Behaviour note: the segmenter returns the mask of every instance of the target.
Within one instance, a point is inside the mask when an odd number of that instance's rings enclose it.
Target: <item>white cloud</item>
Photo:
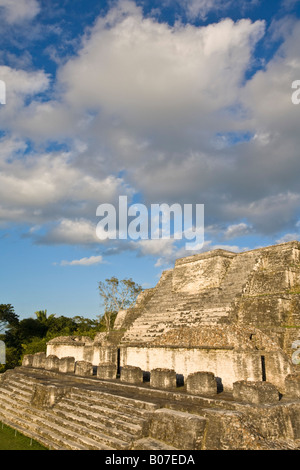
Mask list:
[[[258,21],[252,24],[250,20],[242,20],[236,23],[229,19],[201,28],[177,25],[173,28],[165,24],[142,18],[140,10],[136,8],[134,14],[124,14],[119,22],[108,28],[106,20],[100,19],[85,42],[79,56],[69,61],[60,71],[59,80],[67,89],[66,100],[74,107],[98,106],[110,113],[115,113],[130,123],[139,127],[144,124],[153,126],[166,125],[165,119],[172,119],[173,123],[184,123],[187,118],[189,124],[196,118],[203,120],[204,114],[231,103],[234,98],[235,89],[241,80],[249,62],[252,47],[261,37],[264,31],[264,22]]]
[[[3,9],[5,18],[6,21],[11,24],[16,23],[20,23],[24,21],[31,20],[40,12],[40,6],[38,0],[0,0],[0,9]]]
[[[12,138],[2,138],[0,142],[1,146],[0,167],[0,197],[2,209],[0,216],[4,217],[4,213],[10,213],[9,221],[13,219],[14,213],[16,222],[34,223],[39,222],[52,222],[62,216],[77,217],[88,216],[93,218],[96,214],[96,208],[100,203],[115,202],[120,192],[130,195],[130,191],[122,179],[111,175],[107,176],[99,169],[97,174],[93,174],[91,169],[77,166],[72,160],[80,157],[80,152],[55,152],[36,155],[29,152],[26,156],[19,157],[27,150],[27,144],[23,141]]]
[[[193,19],[199,17],[205,19],[208,13],[213,10],[226,10],[231,3],[232,5],[232,0],[222,1],[224,0],[184,0],[182,3],[186,10],[189,17]]]
[[[190,20],[194,20],[198,18],[205,20],[209,12],[213,12],[220,13],[225,12],[228,8],[233,7],[238,10],[244,12],[253,6],[259,4],[260,0],[240,0],[237,2],[234,0],[177,0],[177,2],[185,11],[187,16]],[[165,0],[163,2],[166,6],[173,2],[173,0]]]
[[[64,260],[60,263],[62,267],[63,266],[89,266],[98,264],[102,264],[104,261],[103,262],[103,258],[100,254],[100,256],[92,256],[88,258],[87,257],[81,258],[83,259],[68,261]]]
[[[88,220],[83,219],[75,220],[63,219],[53,228],[47,233],[37,238],[38,243],[61,244],[80,244],[85,245],[99,243],[99,240],[96,235],[96,225]]]
[[[248,233],[248,228],[239,222],[246,219],[248,227],[264,233],[283,232],[283,227],[292,234],[293,228],[287,228],[299,207],[299,107],[291,105],[291,83],[300,75],[300,21],[282,25],[283,45],[267,66],[245,82],[245,74],[253,64],[253,49],[265,33],[265,22],[246,19],[237,22],[227,19],[202,27],[178,24],[173,27],[149,17],[144,19],[141,9],[132,2],[119,2],[104,18],[100,18],[85,36],[78,54],[59,67],[54,89],[57,93],[48,101],[41,100],[37,94],[51,90],[50,78],[43,72],[26,72],[6,67],[0,68],[0,77],[7,82],[8,104],[0,110],[0,124],[12,134],[1,141],[4,151],[0,158],[0,188],[2,220],[13,220],[12,214],[35,225],[47,222],[49,231],[37,239],[46,243],[99,243],[92,218],[99,203],[115,201],[118,194],[130,194],[139,189],[147,203],[194,203],[205,204],[206,223],[229,228],[223,232],[224,240]],[[135,245],[141,254],[173,256],[175,249],[172,242]],[[195,1],[189,4],[196,14],[217,6],[221,2]],[[64,152],[45,151],[42,144],[51,142],[68,143],[69,150]],[[29,137],[38,150],[35,154],[28,149],[21,159],[18,154],[23,152]],[[231,135],[238,136],[249,132],[249,141],[232,143]],[[217,148],[212,144],[220,136],[224,136],[227,145]]]
[[[131,246],[135,249],[139,250],[141,254],[146,255],[155,256],[159,256],[163,253],[167,257],[173,254],[174,250],[174,246],[175,240],[173,239],[161,239],[154,240],[156,239],[142,240],[135,242],[131,242]]]
[[[240,224],[235,224],[228,226],[224,233],[224,234],[225,239],[231,239],[239,237],[246,235],[250,233],[252,229],[247,224],[243,223],[238,223]]]
[[[300,238],[300,234],[299,232],[297,233],[288,233],[283,236],[277,240],[276,239],[276,243],[284,243],[292,241],[299,240]]]
[[[27,71],[19,69],[14,69],[7,66],[0,66],[0,76],[6,85],[6,105],[0,109],[0,123],[2,128],[13,132],[17,132],[17,123],[19,116],[23,114],[26,107],[26,101],[33,99],[35,95],[45,92],[48,88],[50,83],[50,77],[43,71]]]

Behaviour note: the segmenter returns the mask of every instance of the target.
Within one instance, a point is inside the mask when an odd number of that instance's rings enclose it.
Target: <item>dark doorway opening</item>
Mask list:
[[[120,348],[118,348],[117,353],[117,375],[120,375]]]
[[[265,360],[265,356],[261,356],[261,360],[262,376],[262,381],[266,381],[266,369]]]

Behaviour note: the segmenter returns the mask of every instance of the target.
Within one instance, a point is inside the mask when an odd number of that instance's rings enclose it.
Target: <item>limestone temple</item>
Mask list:
[[[0,419],[45,443],[51,448],[82,449],[208,450],[215,449],[300,449],[300,375],[299,370],[300,328],[300,242],[295,241],[240,253],[219,250],[198,254],[177,260],[173,269],[163,272],[157,286],[141,293],[134,307],[118,313],[113,330],[109,333],[98,333],[93,342],[89,337],[58,337],[48,343],[46,353],[25,356],[22,366],[0,375]]]

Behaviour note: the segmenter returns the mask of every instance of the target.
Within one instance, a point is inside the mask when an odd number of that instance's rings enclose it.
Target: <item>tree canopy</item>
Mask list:
[[[4,333],[6,329],[15,327],[18,323],[18,317],[15,312],[13,306],[10,304],[0,304],[0,334]]]
[[[85,335],[93,338],[97,332],[105,329],[104,325],[96,319],[94,320],[80,316],[76,316],[72,318],[53,314],[48,315],[46,310],[40,310],[35,313],[35,317],[24,318],[20,320],[12,305],[0,304],[0,339],[5,343],[6,351],[6,365],[0,365],[0,372],[20,365],[24,354],[32,354],[39,352],[46,351],[46,345],[49,340],[57,336],[68,336],[72,335],[77,336]]]
[[[0,340],[5,343],[6,357],[6,365],[0,365],[0,372],[20,365],[25,354],[31,354],[46,351],[47,342],[58,336],[88,336],[93,339],[98,332],[105,331],[109,331],[113,326],[113,321],[119,310],[130,308],[135,302],[138,295],[142,290],[141,286],[137,284],[131,279],[118,280],[115,276],[103,282],[99,282],[99,291],[101,298],[103,310],[103,314],[97,316],[93,319],[78,315],[73,317],[57,316],[54,314],[48,314],[47,310],[38,310],[32,317],[20,319],[11,304],[0,304]]]
[[[142,287],[136,283],[131,279],[126,279],[120,280],[116,277],[112,277],[103,281],[99,282],[99,292],[104,310],[104,317],[107,331],[110,331],[112,324],[112,318],[121,310],[128,309],[134,305],[137,297],[142,290]]]

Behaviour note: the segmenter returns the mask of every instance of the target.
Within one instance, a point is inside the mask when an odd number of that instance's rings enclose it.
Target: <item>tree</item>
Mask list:
[[[7,329],[13,328],[17,326],[19,321],[18,317],[14,311],[13,305],[9,304],[0,304],[0,334],[4,334]]]
[[[50,316],[47,316],[47,310],[39,310],[41,311],[36,311],[35,314],[37,318],[38,321],[46,325],[55,317],[55,314],[51,314]]]
[[[18,364],[21,352],[21,348],[19,338],[19,319],[13,308],[12,304],[0,304],[0,339],[5,342],[6,358],[6,364],[1,366],[1,373],[8,368],[13,367]]]
[[[109,332],[111,328],[111,321],[114,314],[118,313],[118,311],[129,308],[133,306],[135,302],[137,297],[142,290],[142,287],[134,282],[132,279],[126,279],[120,280],[116,277],[112,277],[112,278],[99,282],[99,292],[102,302],[104,309],[104,315],[106,326],[106,330]]]

